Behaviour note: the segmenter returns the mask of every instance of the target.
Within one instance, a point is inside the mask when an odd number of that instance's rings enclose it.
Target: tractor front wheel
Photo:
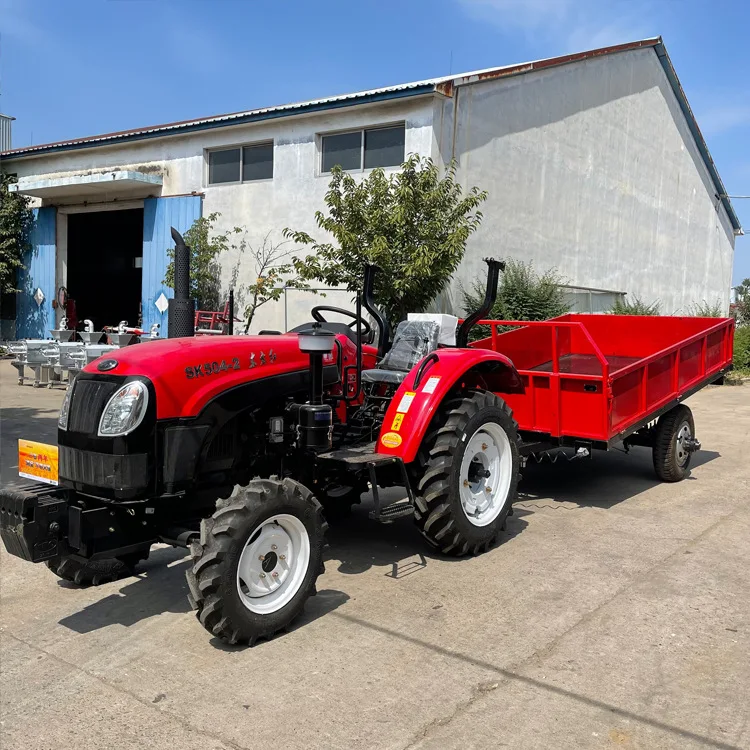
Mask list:
[[[219,501],[212,517],[201,521],[200,541],[191,543],[192,567],[187,573],[190,602],[203,626],[214,635],[231,644],[253,644],[259,637],[269,637],[287,626],[301,613],[308,598],[315,593],[315,582],[323,569],[322,552],[326,527],[321,505],[305,486],[288,479],[257,479],[242,487],[237,487],[229,498]]]
[[[483,553],[495,542],[516,497],[520,466],[517,427],[509,407],[502,399],[490,392],[478,391],[446,402],[435,416],[418,456],[420,474],[414,519],[422,535],[442,553],[457,556]]]

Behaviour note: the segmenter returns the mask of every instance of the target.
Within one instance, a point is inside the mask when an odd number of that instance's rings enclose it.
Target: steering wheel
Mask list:
[[[329,323],[323,316],[321,312],[327,312],[339,314],[353,319],[348,326],[353,332],[357,332],[357,323],[361,326],[362,339],[369,337],[372,332],[372,328],[369,322],[360,317],[359,319],[356,314],[348,310],[332,306],[323,305],[313,307],[311,311],[311,315],[315,321],[322,323]]]

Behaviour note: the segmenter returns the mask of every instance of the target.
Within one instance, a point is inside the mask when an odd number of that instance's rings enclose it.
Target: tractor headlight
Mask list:
[[[64,399],[62,403],[58,420],[58,427],[63,430],[67,430],[70,405],[73,387],[71,384],[65,391]]]
[[[146,412],[148,401],[148,391],[145,385],[139,381],[133,381],[122,386],[110,399],[105,407],[99,422],[98,435],[108,437],[126,435],[135,429],[141,422]]]

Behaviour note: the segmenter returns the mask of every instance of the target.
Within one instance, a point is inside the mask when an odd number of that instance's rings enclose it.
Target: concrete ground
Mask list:
[[[408,518],[386,528],[368,520],[365,507],[332,532],[319,592],[290,632],[250,649],[226,648],[202,629],[186,604],[185,555],[169,548],[155,550],[140,576],[92,589],[78,589],[56,580],[48,570],[0,553],[2,638],[0,747],[4,750],[62,748],[112,749],[367,748],[750,748],[750,460],[750,386],[705,389],[690,400],[704,449],[695,456],[691,478],[675,486],[656,482],[647,449],[596,455],[594,460],[529,467],[522,483],[523,494],[500,545],[481,557],[456,561],[438,558],[427,551]],[[0,361],[3,482],[15,474],[15,439],[23,435],[54,442],[56,411],[63,393],[16,387],[9,364]]]

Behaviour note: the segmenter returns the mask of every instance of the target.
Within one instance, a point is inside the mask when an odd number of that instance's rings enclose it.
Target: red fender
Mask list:
[[[440,404],[457,383],[464,384],[467,388],[478,387],[500,393],[523,393],[525,389],[521,378],[512,362],[508,357],[488,349],[457,349],[445,348],[428,355],[423,362],[436,355],[438,360],[427,362],[417,388],[413,386],[421,363],[411,370],[397,391],[386,413],[377,444],[375,452],[401,457],[406,464],[414,460],[431,420]]]

